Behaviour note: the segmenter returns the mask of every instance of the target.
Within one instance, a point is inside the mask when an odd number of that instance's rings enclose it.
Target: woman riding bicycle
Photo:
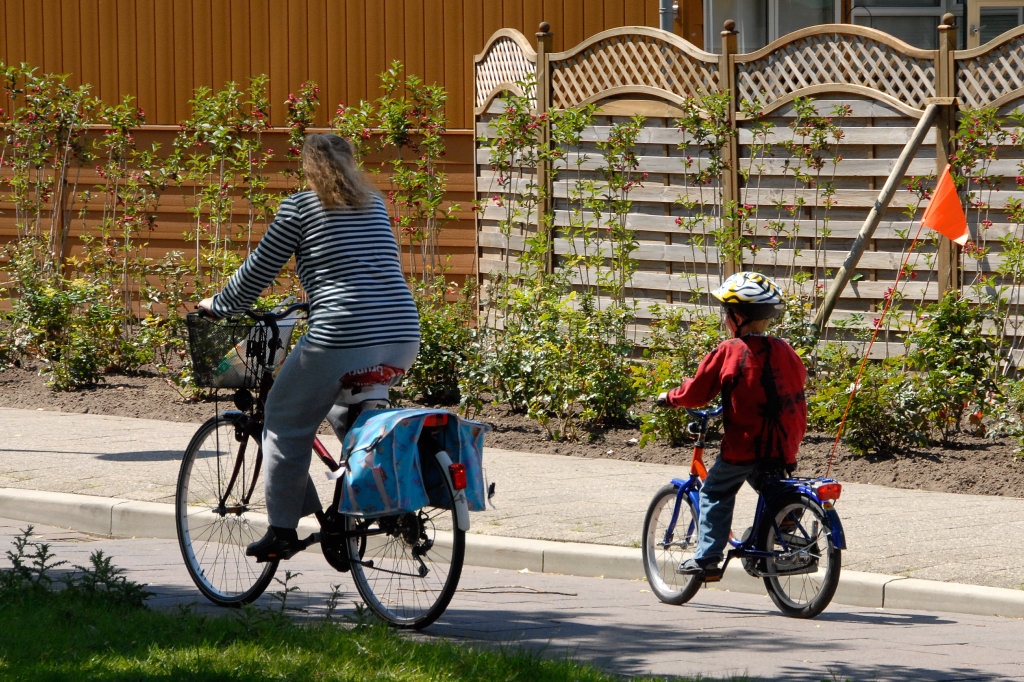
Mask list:
[[[347,407],[340,399],[342,376],[381,365],[410,369],[417,355],[420,339],[418,312],[402,271],[398,247],[384,203],[356,164],[351,143],[333,134],[309,134],[302,149],[302,164],[308,189],[285,198],[264,237],[219,294],[201,301],[198,306],[217,318],[235,315],[246,311],[295,254],[297,273],[310,303],[308,330],[287,358],[267,398],[262,446],[266,465],[266,501],[270,527],[264,537],[248,546],[246,553],[260,561],[289,558],[302,548],[295,532],[301,517],[321,511],[321,502],[309,473],[314,436],[326,417],[336,429],[343,428]]]
[[[716,579],[721,575],[720,565],[730,532],[736,496],[744,481],[756,483],[766,469],[792,471],[795,467],[797,450],[806,430],[806,405],[804,392],[806,370],[800,358],[786,341],[765,333],[770,322],[785,310],[782,292],[773,281],[759,273],[741,272],[731,276],[711,294],[722,303],[726,327],[732,335],[702,360],[694,377],[683,381],[681,386],[659,395],[658,405],[696,408],[706,404],[721,393],[723,408],[723,435],[719,457],[710,469],[700,491],[698,541],[694,557],[681,563],[676,573]]]

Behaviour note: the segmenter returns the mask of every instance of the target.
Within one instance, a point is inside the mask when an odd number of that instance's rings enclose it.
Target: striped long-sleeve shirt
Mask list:
[[[420,331],[417,310],[401,269],[399,251],[383,200],[376,195],[367,207],[346,207],[325,210],[315,192],[305,191],[290,196],[283,201],[272,224],[255,249],[212,302],[212,310],[218,317],[239,314],[252,305],[264,289],[270,285],[294,253],[299,279],[310,301],[310,314],[307,340],[323,347],[346,348],[419,341]]]

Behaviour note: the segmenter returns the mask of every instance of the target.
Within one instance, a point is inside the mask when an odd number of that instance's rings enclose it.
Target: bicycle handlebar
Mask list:
[[[688,415],[696,419],[708,419],[719,416],[724,411],[724,406],[721,405],[711,410],[700,410],[688,408],[684,408]]]
[[[272,311],[266,311],[262,312],[254,310],[248,310],[244,313],[257,322],[276,322],[284,318],[297,311],[303,311],[308,313],[310,307],[308,302],[299,302],[290,305],[283,310],[278,312]]]
[[[290,305],[283,310],[277,312],[273,311],[268,311],[246,310],[243,314],[258,322],[264,322],[275,323],[280,320],[297,311],[309,312],[309,302],[299,302]],[[219,319],[212,312],[205,308],[201,308],[197,306],[197,311],[200,316],[212,319]]]

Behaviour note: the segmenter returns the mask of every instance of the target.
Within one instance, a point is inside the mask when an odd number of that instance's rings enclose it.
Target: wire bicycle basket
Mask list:
[[[280,337],[276,344],[272,344],[273,332],[265,322],[255,322],[247,317],[240,317],[216,320],[197,313],[189,313],[186,318],[189,340],[189,348],[195,384],[200,387],[211,388],[256,388],[263,371],[275,369],[284,361],[293,326],[280,325]]]

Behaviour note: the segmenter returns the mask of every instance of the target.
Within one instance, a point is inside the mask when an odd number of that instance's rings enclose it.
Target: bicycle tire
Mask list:
[[[669,483],[657,492],[650,503],[644,519],[642,540],[643,564],[648,583],[656,596],[664,603],[680,605],[690,600],[702,586],[701,576],[680,575],[675,572],[680,563],[694,555],[697,543],[697,514],[688,498],[682,498],[674,532],[667,536],[668,528],[675,508],[679,487]]]
[[[189,575],[202,594],[213,603],[223,606],[238,606],[255,601],[270,584],[278,566],[277,560],[260,563],[245,554],[247,545],[261,537],[266,529],[266,509],[263,487],[257,468],[259,441],[252,429],[245,428],[245,415],[220,415],[205,422],[194,435],[183,456],[176,487],[175,516],[179,546]],[[226,498],[224,493],[230,485],[231,489]]]
[[[841,567],[841,550],[835,546],[827,519],[820,505],[812,499],[803,495],[793,494],[782,497],[773,504],[774,524],[767,520],[759,527],[758,546],[773,553],[773,557],[765,560],[763,581],[771,599],[784,615],[797,618],[814,618],[828,606],[838,586]],[[776,529],[786,528],[791,525],[787,533]]]
[[[447,608],[458,586],[465,555],[465,531],[458,528],[455,507],[453,503],[445,507],[425,507],[413,512],[373,519],[345,516],[345,529],[349,536],[349,553],[352,558],[351,572],[358,592],[371,611],[391,625],[405,629],[421,629],[435,622]],[[431,477],[442,480],[450,500],[454,498],[454,491],[433,454],[421,457],[424,481]]]

